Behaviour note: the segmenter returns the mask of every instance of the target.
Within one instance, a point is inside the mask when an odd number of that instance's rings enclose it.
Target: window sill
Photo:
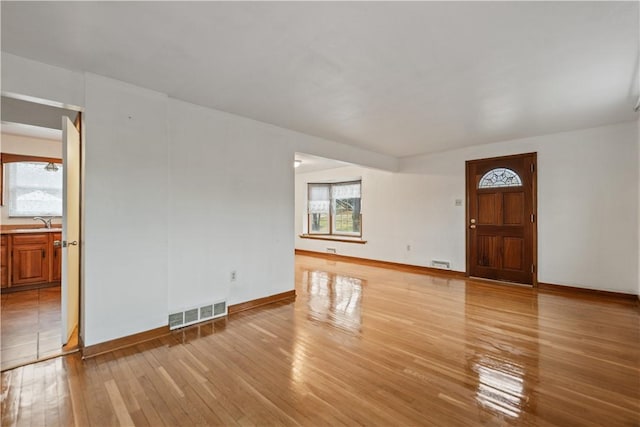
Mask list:
[[[45,214],[25,215],[18,214],[16,215],[9,215],[9,217],[7,218],[14,219],[32,219],[37,216],[41,216],[47,218],[60,219],[63,217],[60,215],[51,215]]]
[[[368,242],[365,240],[363,240],[359,237],[340,236],[320,235],[316,235],[302,234],[298,237],[305,239],[333,241],[348,243],[362,244],[366,244]]]

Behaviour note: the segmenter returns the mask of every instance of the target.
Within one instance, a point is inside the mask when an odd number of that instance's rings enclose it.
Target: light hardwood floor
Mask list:
[[[2,370],[61,353],[60,286],[2,294],[1,335],[0,365]]]
[[[226,319],[179,331],[168,336],[84,361],[75,354],[2,373],[2,425],[70,425],[85,426],[150,425],[404,425],[461,426],[483,425],[640,426],[640,311],[636,304],[597,297],[571,297],[561,292],[539,292],[529,289],[408,273],[297,255],[296,260],[296,301],[289,303],[278,303],[233,315]]]

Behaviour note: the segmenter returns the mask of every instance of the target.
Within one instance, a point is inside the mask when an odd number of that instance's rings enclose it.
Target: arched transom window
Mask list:
[[[480,189],[484,188],[507,187],[522,186],[522,181],[518,174],[512,170],[507,168],[495,168],[484,174],[480,180],[478,186]]]

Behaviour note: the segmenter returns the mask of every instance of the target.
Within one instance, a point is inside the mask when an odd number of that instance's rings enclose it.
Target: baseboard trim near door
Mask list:
[[[447,270],[429,267],[385,261],[376,260],[365,258],[341,255],[337,254],[319,252],[297,249],[295,249],[295,254],[315,257],[327,259],[335,261],[342,261],[376,267],[391,269],[399,271],[422,274],[447,276],[450,277],[466,277],[466,273],[464,272],[452,270]]]
[[[295,290],[291,290],[285,292],[261,298],[241,303],[228,306],[228,314],[234,314],[243,311],[270,304],[277,302],[291,299],[295,299],[296,295]]]
[[[565,294],[568,296],[587,296],[604,298],[612,300],[634,302],[640,302],[640,295],[623,293],[619,292],[576,287],[572,286],[538,282],[538,291],[545,291],[558,294]]]
[[[128,347],[160,337],[170,334],[170,331],[168,325],[164,326],[123,337],[88,346],[82,348],[82,358],[85,359],[116,350]]]
[[[164,336],[169,335],[171,332],[168,325],[153,329],[93,345],[82,347],[81,351],[83,360],[89,358],[120,349],[132,346]],[[295,290],[285,292],[229,306],[228,311],[229,315],[281,301],[292,299],[296,297]],[[212,321],[218,320],[214,318]],[[200,325],[199,323],[193,326]]]
[[[305,250],[295,249],[295,254],[309,256],[326,259],[334,261],[342,261],[369,266],[385,268],[408,272],[431,275],[440,275],[452,277],[461,277],[471,281],[486,283],[497,283],[531,288],[532,285],[526,285],[509,282],[500,282],[482,278],[468,277],[465,272],[450,270],[444,270],[428,267],[418,266],[378,260]],[[623,293],[612,291],[599,290],[554,284],[548,283],[538,282],[537,285],[532,287],[538,291],[543,291],[563,294],[576,297],[583,296],[597,296],[615,301],[630,301],[635,302],[640,306],[640,295]]]

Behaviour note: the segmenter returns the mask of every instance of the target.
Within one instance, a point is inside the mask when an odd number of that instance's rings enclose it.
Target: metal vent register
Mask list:
[[[171,330],[187,326],[227,315],[227,309],[226,300],[213,303],[197,307],[191,307],[179,312],[170,313],[168,319],[169,327]]]
[[[183,325],[184,321],[184,315],[183,311],[178,313],[174,313],[169,315],[169,325],[170,329],[174,329],[175,328]]]
[[[206,305],[208,306],[202,307],[200,309],[200,318],[208,318],[213,317],[213,305]]]
[[[219,302],[214,305],[214,316],[218,316],[226,314],[227,311],[226,302]]]

